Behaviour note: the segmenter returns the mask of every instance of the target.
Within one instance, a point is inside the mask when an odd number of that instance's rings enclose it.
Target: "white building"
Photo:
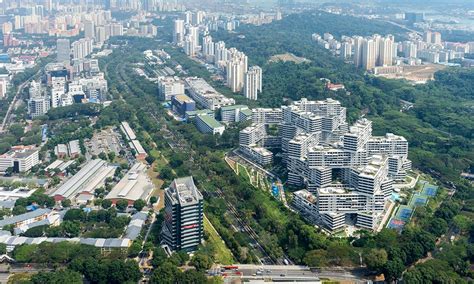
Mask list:
[[[204,133],[208,133],[213,135],[217,134],[222,135],[225,129],[224,125],[221,124],[214,118],[208,115],[200,115],[195,118],[195,122],[196,126],[200,132]]]
[[[184,40],[185,32],[184,25],[184,21],[180,19],[178,19],[174,21],[173,39],[173,43],[178,44],[182,43]]]
[[[218,92],[203,79],[195,77],[189,77],[184,79],[185,83],[185,86],[188,91],[191,98],[202,107],[207,109],[214,110],[218,109],[224,106],[235,105],[235,99],[225,97],[225,96]]]
[[[288,184],[295,186],[305,186],[314,196],[310,205],[298,196],[299,207],[308,219],[324,226],[333,231],[343,228],[346,224],[346,220],[355,220],[356,226],[373,229],[378,225],[392,191],[394,181],[401,181],[405,179],[407,171],[411,168],[411,163],[408,159],[408,142],[402,137],[391,134],[381,137],[372,136],[372,122],[366,119],[360,119],[350,127],[346,121],[346,109],[337,101],[330,99],[322,101],[311,101],[304,99],[282,107],[278,119],[266,119],[269,110],[254,110],[253,120],[256,124],[246,128],[240,132],[239,142],[241,151],[254,160],[264,160],[255,153],[261,147],[268,147],[266,125],[271,124],[278,124],[283,161],[286,163],[288,172]],[[273,147],[279,143],[272,143]]]
[[[260,92],[262,92],[262,70],[260,67],[256,66],[252,66],[245,75],[244,86],[244,96],[248,99],[253,100],[257,100],[259,91]]]
[[[158,83],[158,87],[159,95],[160,99],[167,101],[170,101],[173,96],[181,95],[185,95],[184,82],[182,81],[177,77],[166,77],[164,78],[159,80]]]
[[[21,173],[29,171],[33,167],[40,163],[39,157],[39,153],[38,149],[33,146],[14,146],[7,153],[0,155],[0,172],[5,172],[8,168],[12,168],[14,172],[21,172]]]

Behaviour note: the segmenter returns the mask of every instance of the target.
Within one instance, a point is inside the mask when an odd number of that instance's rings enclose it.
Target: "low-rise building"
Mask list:
[[[0,155],[0,172],[5,172],[8,168],[12,168],[13,172],[27,172],[33,167],[40,163],[39,156],[39,152],[37,148],[33,146],[13,146],[11,150],[4,154]]]
[[[222,135],[225,129],[225,127],[214,118],[210,116],[206,115],[200,115],[202,116],[197,116],[195,120],[196,126],[200,132],[205,133],[209,133],[214,135],[217,134]]]
[[[176,77],[166,77],[164,78],[159,80],[158,83],[158,90],[160,99],[167,101],[170,101],[174,96],[183,95],[185,94],[185,90],[183,81]]]
[[[221,121],[227,123],[231,123],[243,121],[250,119],[251,119],[251,112],[249,112],[249,110],[248,106],[242,105],[234,105],[230,106],[226,106],[221,108]],[[247,110],[246,113],[242,111]]]
[[[118,200],[124,200],[128,201],[129,205],[133,205],[134,201],[140,199],[146,201],[150,198],[152,192],[154,187],[147,175],[147,168],[144,164],[140,163],[135,163],[132,167],[128,172],[115,186],[107,195],[105,199],[111,200],[114,205]]]
[[[176,95],[171,98],[172,107],[173,111],[181,117],[185,117],[186,116],[186,112],[190,111],[194,111],[196,109],[196,105],[194,101],[192,99],[185,95]]]
[[[104,184],[106,178],[113,176],[116,167],[108,165],[104,160],[96,159],[88,162],[81,170],[51,193],[50,196],[54,197],[57,202],[66,199],[74,201],[79,195],[83,195],[81,199],[83,201],[84,195],[88,196],[91,201],[94,197],[94,190]]]
[[[51,212],[51,210],[49,209],[38,209],[33,211],[18,215],[9,217],[10,218],[5,218],[4,220],[0,220],[0,228],[2,228],[6,226],[12,225],[14,228],[23,226],[36,222],[43,220],[47,218]]]
[[[190,97],[196,101],[200,105],[205,108],[212,110],[218,109],[224,106],[233,105],[235,104],[235,100],[231,98],[228,98],[218,92],[203,79],[195,77],[190,77],[185,79],[186,88],[189,93]]]
[[[214,111],[207,109],[201,109],[203,110],[186,111],[185,115],[185,119],[188,121],[192,119],[195,119],[197,116],[206,115],[213,117],[215,117]]]

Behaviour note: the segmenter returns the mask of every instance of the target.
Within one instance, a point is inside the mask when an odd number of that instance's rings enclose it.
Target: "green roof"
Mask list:
[[[251,116],[252,115],[252,111],[249,109],[244,109],[240,111],[242,112],[241,113],[245,114],[247,116]]]
[[[220,127],[224,126],[220,123],[214,118],[208,115],[201,115],[203,116],[197,116],[199,117],[197,118],[201,120],[210,127],[214,129]]]
[[[221,107],[221,111],[226,111],[230,110],[241,109],[243,108],[248,109],[248,106],[244,105],[229,105],[231,106],[227,106]]]
[[[210,113],[214,114],[214,111],[207,109],[202,109],[202,110],[186,111],[186,115],[187,113],[189,117],[190,116],[201,114],[212,114]]]

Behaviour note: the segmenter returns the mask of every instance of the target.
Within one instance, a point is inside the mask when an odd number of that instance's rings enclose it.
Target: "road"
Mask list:
[[[19,86],[17,91],[9,107],[0,127],[0,133],[1,133],[5,132],[8,128],[11,121],[11,116],[20,95],[23,90],[30,82],[33,78],[39,74],[42,70],[40,69],[38,72],[33,75]]]
[[[149,252],[145,252],[142,250],[139,254],[139,267],[143,269],[146,269],[151,267],[148,265],[148,261],[152,258],[152,254],[149,254]],[[142,242],[142,248],[145,243],[146,243],[154,223],[156,215],[159,212],[154,211],[151,217],[151,218],[148,229],[147,230],[144,238]]]
[[[333,280],[347,280],[355,282],[365,283],[367,280],[365,278],[363,269],[343,268],[327,269],[311,269],[307,266],[289,265],[262,265],[242,264],[238,264],[238,270],[227,270],[219,267],[208,272],[215,274],[217,272],[225,278],[225,283],[231,283],[235,278],[244,279],[270,279],[274,281],[298,281],[305,282],[312,281],[316,282],[322,278],[327,278]]]

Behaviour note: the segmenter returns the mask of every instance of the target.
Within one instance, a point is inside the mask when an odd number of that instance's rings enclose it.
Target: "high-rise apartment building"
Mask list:
[[[244,81],[245,75],[248,69],[248,57],[243,53],[234,48],[228,50],[226,69],[227,86],[234,92],[241,92],[244,86]]]
[[[432,35],[432,43],[437,45],[441,45],[442,43],[441,37],[441,33],[437,32],[434,32]]]
[[[92,40],[91,38],[84,38],[74,42],[73,41],[72,48],[73,59],[82,59],[90,55],[93,51]]]
[[[163,243],[167,245],[172,251],[178,251],[183,250],[188,252],[195,251],[202,241],[204,232],[203,225],[203,197],[195,185],[192,177],[176,178],[165,191],[165,218],[162,230]]]
[[[194,41],[194,45],[195,47],[199,46],[199,27],[191,26],[189,26],[187,30],[187,36],[191,36],[189,37]]]
[[[196,49],[197,47],[194,38],[190,35],[186,35],[185,38],[184,44],[184,48],[185,54],[191,57],[195,57],[196,55]]]
[[[70,58],[71,48],[69,39],[58,39],[57,42],[57,62],[61,63],[70,61]]]
[[[428,30],[423,33],[423,38],[424,42],[428,43],[432,43],[432,32]]]
[[[262,70],[260,67],[256,66],[251,66],[245,75],[244,86],[244,96],[249,99],[253,100],[257,100],[259,91],[260,92],[262,92]]]
[[[215,59],[214,61],[216,65],[218,65],[223,62],[227,61],[228,50],[226,48],[225,42],[221,41],[215,43]]]
[[[93,21],[85,21],[84,24],[84,34],[85,38],[95,39],[95,25]]]
[[[184,21],[180,19],[178,19],[174,21],[173,39],[173,43],[178,44],[182,43],[184,41],[185,31],[184,25]]]
[[[392,65],[393,61],[393,57],[394,51],[393,52],[394,45],[394,41],[393,43],[392,37],[388,36],[379,40],[379,51],[378,62],[378,66],[388,66]]]
[[[362,63],[361,61],[362,67],[366,70],[370,70],[376,66],[378,49],[377,46],[377,41],[374,39],[365,39],[362,43]]]
[[[215,54],[215,46],[211,36],[208,35],[203,38],[202,49],[202,53],[205,58],[210,61],[213,61]]]

